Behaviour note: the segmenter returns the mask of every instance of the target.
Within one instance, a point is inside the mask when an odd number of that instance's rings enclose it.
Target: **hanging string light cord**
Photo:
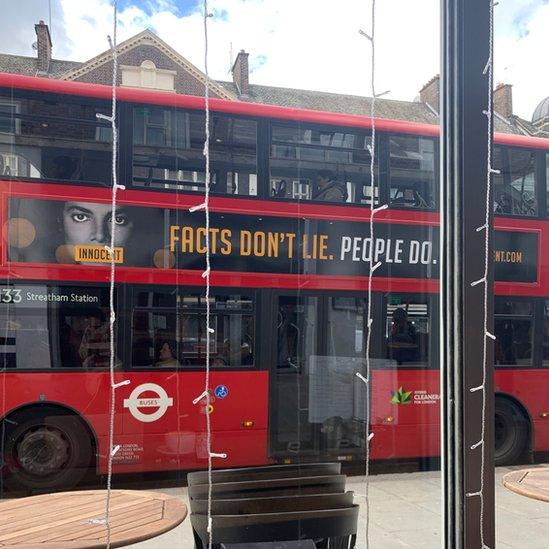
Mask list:
[[[109,320],[110,358],[109,364],[110,384],[109,449],[107,471],[107,491],[105,515],[105,522],[107,533],[107,549],[110,549],[111,543],[110,508],[112,482],[113,460],[120,446],[114,446],[114,435],[116,400],[116,389],[121,386],[129,384],[129,379],[115,384],[115,327],[116,317],[114,300],[115,288],[115,247],[117,191],[126,188],[118,184],[117,171],[118,141],[118,134],[116,122],[117,111],[116,106],[117,97],[116,92],[118,59],[116,49],[117,41],[117,0],[113,0],[113,37],[108,37],[113,59],[111,115],[97,114],[97,118],[106,120],[111,123],[112,135],[112,179],[110,244],[105,247],[109,253],[110,259],[110,274],[109,297],[110,314]]]
[[[495,340],[496,336],[488,331],[488,274],[490,257],[489,252],[490,230],[491,188],[492,176],[500,171],[492,168],[492,153],[493,111],[493,54],[494,32],[494,8],[498,2],[491,2],[489,18],[489,57],[483,71],[488,79],[488,93],[487,110],[483,111],[488,120],[487,143],[486,197],[485,202],[485,217],[484,224],[477,228],[477,232],[484,231],[484,272],[482,278],[471,283],[471,287],[482,284],[484,288],[483,303],[483,329],[484,333],[483,344],[482,371],[482,384],[469,389],[470,393],[480,392],[482,402],[481,431],[480,440],[469,447],[472,452],[480,447],[481,459],[480,484],[478,492],[466,493],[466,497],[479,497],[479,521],[481,549],[489,549],[485,542],[484,533],[484,513],[485,509],[484,494],[484,480],[486,472],[485,446],[486,416],[487,401],[486,388],[488,365],[488,348],[489,340]]]
[[[370,430],[370,396],[371,364],[371,337],[373,320],[372,315],[372,289],[373,273],[382,265],[379,261],[374,264],[375,259],[374,250],[374,217],[378,212],[389,207],[385,205],[375,207],[375,189],[376,185],[375,174],[376,150],[376,126],[375,119],[377,98],[388,93],[376,94],[375,79],[375,53],[375,26],[376,0],[372,0],[371,9],[371,30],[370,34],[360,30],[360,34],[369,40],[371,47],[371,100],[370,107],[371,129],[371,142],[368,148],[370,155],[370,214],[369,218],[370,240],[369,268],[367,292],[367,326],[365,352],[366,369],[365,377],[357,371],[356,375],[364,382],[366,391],[365,406],[365,479],[364,483],[365,495],[365,547],[369,548],[369,531],[370,513],[369,490],[370,443],[374,435]]]
[[[208,549],[212,549],[213,537],[211,509],[212,495],[212,478],[213,458],[226,459],[227,453],[212,453],[212,430],[210,413],[211,409],[210,380],[210,367],[211,357],[210,348],[211,336],[215,331],[211,326],[211,310],[210,297],[211,279],[210,216],[209,208],[210,192],[210,119],[209,96],[210,91],[208,65],[208,19],[213,15],[209,13],[207,0],[204,0],[203,5],[204,44],[205,88],[204,92],[205,100],[205,138],[203,152],[205,159],[205,190],[204,201],[200,204],[189,209],[190,213],[200,210],[205,210],[205,218],[206,268],[202,275],[205,280],[206,324],[206,343],[204,389],[202,393],[192,401],[194,405],[205,403],[206,435],[207,470],[208,485],[207,508]]]
[[[203,274],[206,285],[205,293],[206,307],[206,358],[204,388],[206,399],[206,443],[208,474],[207,526],[208,536],[208,549],[212,549],[213,537],[212,520],[211,516],[212,498],[212,441],[210,407],[211,397],[209,389],[210,379],[210,340],[213,330],[210,325],[210,276],[211,272],[210,253],[210,214],[209,210],[210,186],[210,124],[208,54],[208,19],[211,15],[208,11],[208,2],[204,0],[204,62],[206,79],[205,84],[205,141],[204,145],[205,167],[205,195],[204,202],[206,242],[206,269]]]

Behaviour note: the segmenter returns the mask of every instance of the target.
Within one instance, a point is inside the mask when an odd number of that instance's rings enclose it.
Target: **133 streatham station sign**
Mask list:
[[[411,278],[438,278],[440,265],[438,259],[439,227],[410,223],[376,223],[374,241],[369,237],[369,222],[325,220],[268,216],[240,215],[214,212],[210,214],[209,237],[212,269],[222,271],[330,275],[364,276],[368,274],[370,257],[380,265],[373,276]],[[206,231],[203,212],[121,205],[117,209],[115,219],[111,220],[109,205],[80,201],[56,201],[13,197],[10,201],[10,219],[8,225],[9,259],[16,262],[102,264],[110,261],[110,256],[104,245],[110,241],[110,226],[116,224],[115,260],[120,266],[202,270],[206,251]],[[496,281],[536,282],[538,267],[538,233],[517,231],[495,231],[494,256]]]

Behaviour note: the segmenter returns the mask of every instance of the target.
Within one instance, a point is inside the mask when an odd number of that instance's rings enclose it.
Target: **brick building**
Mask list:
[[[119,85],[161,90],[167,92],[194,95],[203,95],[206,78],[203,72],[148,29],[117,45],[119,68],[117,79]],[[366,114],[370,112],[370,98],[366,97],[306,90],[257,85],[250,83],[248,54],[242,50],[237,55],[232,68],[233,81],[210,81],[210,96],[224,99],[351,114]],[[112,62],[111,51],[107,50],[84,62],[65,61],[52,58],[52,43],[48,26],[41,20],[35,27],[37,37],[35,58],[0,53],[0,72],[12,73],[110,85],[112,77]],[[496,132],[544,136],[549,127],[549,98],[542,101],[535,111],[532,121],[524,120],[513,113],[512,86],[498,83],[494,91],[495,123]],[[416,102],[378,99],[376,105],[378,115],[385,118],[432,124],[438,124],[439,87],[440,83],[438,74],[423,86]]]

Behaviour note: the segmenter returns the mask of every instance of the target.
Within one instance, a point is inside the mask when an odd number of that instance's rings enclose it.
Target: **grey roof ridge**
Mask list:
[[[15,58],[23,59],[31,61],[37,61],[37,58],[33,56],[27,56],[16,54],[4,53],[0,52],[0,56],[10,57]],[[66,63],[83,64],[83,62],[64,59],[62,59],[52,58],[51,61],[55,62]]]
[[[522,133],[526,133],[524,129],[521,126],[513,124],[511,121],[496,111],[494,109],[493,112],[494,116],[502,122],[506,124],[511,128],[513,129],[513,130],[518,128]]]
[[[335,92],[331,92],[316,90],[297,88],[291,88],[276,86],[257,84],[249,84],[251,89],[256,88],[272,89],[284,91],[294,91],[312,93],[320,95],[352,98],[361,99],[373,99],[369,96],[364,96],[352,94],[347,94]],[[411,104],[421,106],[425,106],[420,102],[410,101],[395,99],[381,98],[377,98],[376,101],[380,101],[405,104],[409,105]],[[227,84],[234,85],[234,82],[222,80],[216,80],[220,85]]]

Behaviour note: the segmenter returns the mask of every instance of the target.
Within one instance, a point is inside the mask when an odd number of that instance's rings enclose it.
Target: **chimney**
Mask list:
[[[233,81],[237,88],[240,95],[247,96],[249,93],[249,71],[248,58],[249,54],[242,50],[238,53],[232,68]]]
[[[422,103],[426,103],[438,113],[439,113],[440,109],[439,103],[440,101],[440,76],[436,74],[431,80],[426,83],[420,91],[420,100]]]
[[[47,73],[49,72],[49,66],[52,55],[52,45],[51,38],[48,26],[41,19],[38,24],[35,25],[35,29],[37,37],[37,68],[38,72]]]
[[[496,87],[493,94],[494,110],[507,120],[511,119],[513,115],[512,90],[512,85],[500,83]]]

